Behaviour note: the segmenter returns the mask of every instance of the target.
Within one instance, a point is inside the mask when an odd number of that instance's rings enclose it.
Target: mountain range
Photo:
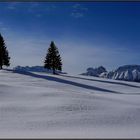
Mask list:
[[[91,67],[87,69],[87,72],[80,74],[83,75],[93,76],[105,78],[118,80],[131,81],[140,82],[140,65],[123,65],[125,66],[121,66],[114,70],[107,72],[109,71],[105,70],[107,69],[102,66],[95,68],[91,68]]]

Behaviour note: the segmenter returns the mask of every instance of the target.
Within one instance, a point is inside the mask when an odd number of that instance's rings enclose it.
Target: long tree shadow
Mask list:
[[[61,75],[59,75],[65,77],[76,78],[80,79],[85,80],[95,81],[104,83],[115,84],[126,86],[137,88],[140,88],[140,86],[137,86],[129,84],[119,82],[111,81],[106,81],[94,79],[86,78],[79,77],[75,76]]]
[[[123,94],[119,92],[118,92],[105,89],[93,86],[83,84],[67,80],[66,80],[59,78],[51,76],[45,75],[41,75],[29,72],[25,71],[27,72],[23,71],[25,72],[19,71],[13,71],[16,73],[22,74],[38,78],[41,78],[46,80],[53,81],[57,82],[71,85],[84,88],[92,90],[100,91],[105,92],[115,93],[118,94]]]

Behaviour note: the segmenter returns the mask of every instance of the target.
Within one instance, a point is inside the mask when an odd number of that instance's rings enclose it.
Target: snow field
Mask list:
[[[140,83],[119,81],[100,78],[91,77],[87,76],[82,76],[56,75],[54,76],[50,74],[40,73],[15,73],[11,71],[2,70],[0,73],[0,138],[14,138],[16,137],[25,138],[29,137],[34,138],[139,138],[140,136]]]

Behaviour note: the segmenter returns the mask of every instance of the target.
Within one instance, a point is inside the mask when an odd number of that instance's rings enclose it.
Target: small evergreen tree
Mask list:
[[[1,70],[3,65],[8,66],[10,66],[10,61],[9,63],[10,59],[9,54],[6,47],[4,40],[1,34],[0,35],[0,68]]]
[[[57,74],[55,72],[55,70],[60,70],[61,72],[62,68],[62,64],[60,55],[58,49],[53,41],[52,41],[49,48],[48,49],[47,54],[45,58],[44,64],[44,68],[50,69],[53,70],[53,74]]]

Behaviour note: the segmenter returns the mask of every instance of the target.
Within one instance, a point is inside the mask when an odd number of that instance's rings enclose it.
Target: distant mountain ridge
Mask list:
[[[131,81],[135,81],[140,82],[140,65],[123,65],[125,66],[121,66],[114,71],[109,72],[106,76],[106,78],[114,79],[119,80]]]
[[[140,82],[140,65],[123,65],[125,66],[121,66],[116,69],[116,70],[108,72],[106,70],[103,66],[101,66],[97,68],[88,68],[86,73],[82,73],[82,75],[86,75],[100,77],[105,78],[118,80],[131,81]]]
[[[94,68],[89,67],[91,68],[87,68],[87,72],[85,73],[80,74],[82,75],[87,75],[91,76],[100,77],[100,74],[106,72],[107,72],[105,68],[102,66],[98,66],[100,67]]]

